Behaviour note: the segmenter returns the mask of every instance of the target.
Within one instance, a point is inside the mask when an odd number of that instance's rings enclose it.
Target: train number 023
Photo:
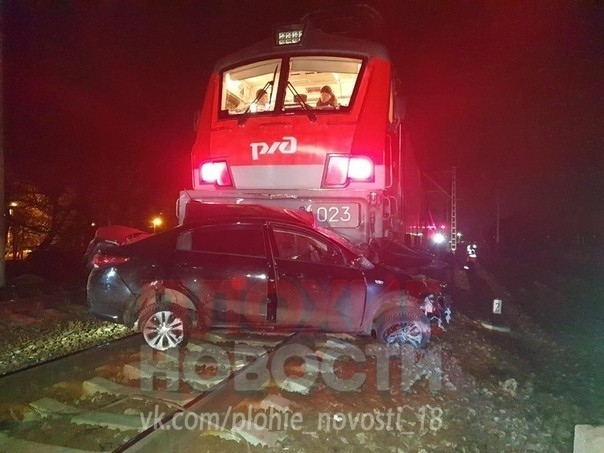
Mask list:
[[[352,218],[349,206],[345,206],[339,207],[331,206],[333,207],[318,207],[316,210],[316,216],[318,221],[321,222],[337,223],[344,222],[350,222]]]

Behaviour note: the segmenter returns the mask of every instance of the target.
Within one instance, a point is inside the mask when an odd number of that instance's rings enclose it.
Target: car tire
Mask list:
[[[398,344],[409,343],[416,347],[423,347],[429,342],[431,335],[431,327],[428,319],[420,310],[414,310],[409,307],[402,307],[399,309],[391,309],[379,316],[375,323],[375,329],[377,341],[384,344]]]
[[[163,351],[177,347],[184,347],[188,342],[191,330],[191,322],[189,314],[186,309],[174,304],[150,304],[141,311],[139,318],[139,328],[142,335],[148,345],[154,349]]]

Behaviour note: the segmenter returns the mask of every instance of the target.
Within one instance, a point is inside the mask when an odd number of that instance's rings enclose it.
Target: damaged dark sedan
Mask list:
[[[195,203],[195,211],[182,226],[127,244],[104,249],[95,254],[87,286],[88,303],[94,316],[129,326],[137,324],[148,345],[161,351],[186,344],[191,329],[228,328],[263,330],[343,332],[366,335],[374,334],[380,343],[410,343],[420,348],[430,340],[431,326],[422,299],[405,291],[411,277],[373,263],[341,241],[315,227],[312,214],[295,210],[270,208],[256,205],[227,205]]]

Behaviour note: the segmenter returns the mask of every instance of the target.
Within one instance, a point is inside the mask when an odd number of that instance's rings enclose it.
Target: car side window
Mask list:
[[[183,250],[238,255],[262,257],[266,257],[263,232],[261,226],[225,226],[221,227],[204,227],[195,229],[182,233],[177,242],[177,248]]]
[[[274,228],[273,231],[277,248],[277,256],[281,258],[303,262],[307,262],[338,265],[345,265],[345,259],[341,252],[331,244],[311,236],[298,231],[278,228]]]

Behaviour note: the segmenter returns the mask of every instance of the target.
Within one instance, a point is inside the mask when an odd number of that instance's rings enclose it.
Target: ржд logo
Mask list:
[[[258,142],[250,144],[252,155],[252,160],[258,160],[260,155],[273,154],[278,150],[281,154],[294,154],[297,150],[297,139],[292,136],[284,136],[281,141],[274,142],[270,145],[265,142]]]

